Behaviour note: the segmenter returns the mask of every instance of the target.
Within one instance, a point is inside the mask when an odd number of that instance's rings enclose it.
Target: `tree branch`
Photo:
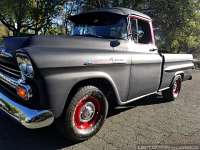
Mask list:
[[[1,14],[0,15],[0,20],[8,29],[12,31],[16,30],[16,28],[7,21],[5,17]]]

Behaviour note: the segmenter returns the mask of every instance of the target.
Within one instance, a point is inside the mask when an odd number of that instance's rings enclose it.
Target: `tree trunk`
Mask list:
[[[39,32],[36,28],[35,30],[35,35],[38,35],[38,31]]]
[[[19,36],[20,34],[20,30],[18,29],[11,31],[13,32],[13,36]]]

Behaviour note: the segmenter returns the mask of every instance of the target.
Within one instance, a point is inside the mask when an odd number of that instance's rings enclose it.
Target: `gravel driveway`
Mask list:
[[[76,144],[71,143],[62,138],[62,136],[52,127],[32,131],[32,130],[25,129],[8,119],[0,116],[0,150],[12,149],[17,150],[25,149],[30,150],[58,149],[97,150],[106,149],[110,150],[115,149],[125,149],[129,150],[136,149],[136,145],[141,144],[159,144],[182,145],[189,144],[200,145],[200,71],[194,71],[193,76],[193,80],[184,82],[181,95],[176,101],[168,101],[158,96],[152,96],[133,103],[129,106],[118,108],[110,115],[102,129],[96,136],[89,140],[82,143]]]

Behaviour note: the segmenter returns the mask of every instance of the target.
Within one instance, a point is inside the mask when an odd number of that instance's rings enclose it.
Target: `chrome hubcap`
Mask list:
[[[87,122],[91,120],[92,120],[93,116],[94,118],[95,112],[95,106],[92,102],[88,102],[81,108],[80,117],[80,121],[83,122]]]

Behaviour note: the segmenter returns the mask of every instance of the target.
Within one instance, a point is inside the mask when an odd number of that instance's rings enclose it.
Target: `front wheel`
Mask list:
[[[177,77],[176,75],[169,89],[162,92],[164,98],[170,100],[175,100],[179,95],[181,90],[182,80],[181,76],[179,74]]]
[[[96,87],[92,86],[86,86],[79,89],[72,99],[69,105],[65,111],[63,120],[64,122],[62,126],[61,125],[63,135],[72,141],[81,141],[86,140],[94,135],[99,131],[103,124],[106,118],[108,110],[108,103],[106,98],[102,92]]]

